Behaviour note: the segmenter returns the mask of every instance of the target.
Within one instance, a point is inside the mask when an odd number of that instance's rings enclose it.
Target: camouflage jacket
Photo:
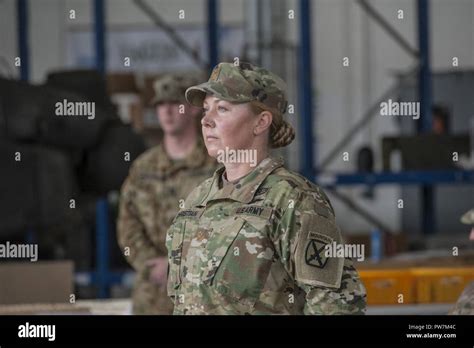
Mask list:
[[[144,263],[150,259],[167,255],[165,244],[166,232],[176,214],[188,195],[200,182],[212,175],[217,167],[216,161],[209,156],[201,138],[191,154],[181,161],[172,161],[161,144],[147,151],[134,161],[130,170],[129,175],[122,186],[117,231],[118,242],[127,260],[137,272],[137,279],[135,285],[133,298],[135,314],[164,314],[160,307],[173,307],[162,302],[169,302],[166,293],[166,286],[159,287],[147,281],[149,268]]]
[[[474,282],[472,282],[467,285],[454,307],[449,313],[453,315],[474,315]]]
[[[325,258],[322,250],[325,245],[334,241],[341,243],[340,231],[335,223],[334,211],[327,197],[318,187],[299,175],[284,168],[282,159],[266,158],[254,170],[236,183],[227,184],[221,188],[220,179],[225,168],[218,169],[213,176],[205,181],[188,196],[184,207],[175,218],[167,234],[167,245],[169,256],[168,294],[174,302],[174,314],[363,314],[366,306],[366,294],[357,272],[349,258]]]

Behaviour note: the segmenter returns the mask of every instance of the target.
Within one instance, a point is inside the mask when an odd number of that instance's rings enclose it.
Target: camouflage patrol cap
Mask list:
[[[198,84],[202,80],[204,75],[198,72],[187,72],[185,73],[177,73],[164,75],[155,80],[153,86],[155,94],[151,102],[154,105],[160,103],[169,102],[186,103],[185,92],[188,87]]]
[[[464,214],[463,215],[461,218],[461,223],[470,225],[468,224],[474,225],[474,209],[472,209],[470,210]]]
[[[266,69],[256,66],[246,62],[242,62],[238,65],[231,63],[219,63],[213,70],[208,81],[204,83],[191,87],[186,90],[186,98],[189,103],[196,106],[202,107],[206,94],[210,94],[220,99],[235,103],[241,103],[257,101],[263,104],[268,108],[276,110],[282,114],[286,112],[287,105],[286,88],[286,84],[280,77]]]

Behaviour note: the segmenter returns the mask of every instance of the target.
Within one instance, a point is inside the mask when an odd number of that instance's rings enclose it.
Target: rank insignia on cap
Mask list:
[[[307,265],[314,267],[321,268],[325,268],[328,259],[325,255],[325,250],[327,243],[321,240],[314,239],[310,239],[306,247],[305,257],[305,261]]]
[[[209,79],[211,81],[216,81],[218,78],[220,73],[221,67],[219,64],[218,66],[216,66],[213,70]]]

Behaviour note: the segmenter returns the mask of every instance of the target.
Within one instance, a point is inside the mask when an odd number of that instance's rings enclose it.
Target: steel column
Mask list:
[[[207,5],[208,27],[208,39],[209,61],[209,71],[211,71],[214,66],[218,64],[219,56],[219,37],[218,14],[218,5],[217,0],[207,0]]]
[[[313,142],[313,109],[312,86],[312,73],[311,30],[311,9],[310,0],[300,0],[300,14],[301,18],[300,25],[300,48],[299,75],[299,88],[301,117],[300,130],[302,135],[301,148],[302,156],[300,166],[301,173],[310,181],[314,181],[314,153],[318,153]]]
[[[103,74],[105,74],[106,70],[106,59],[105,36],[105,5],[104,0],[94,0],[94,26],[95,48],[95,66],[97,70]]]
[[[418,80],[418,87],[420,107],[420,118],[417,125],[417,129],[419,133],[424,133],[431,132],[432,128],[432,113],[431,109],[432,103],[432,84],[430,64],[430,48],[429,25],[429,4],[428,0],[418,0],[417,4],[418,8],[418,27],[419,59],[420,66]],[[423,233],[428,234],[434,233],[436,227],[435,216],[435,196],[434,187],[430,185],[421,186],[422,204],[421,210],[422,214],[422,229]]]
[[[98,298],[105,298],[109,297],[109,280],[108,282],[109,274],[109,208],[107,198],[102,198],[97,201],[96,206],[96,279],[96,283],[98,287]]]
[[[30,76],[29,55],[29,32],[28,9],[28,0],[17,0],[17,9],[18,49],[20,60],[20,78],[24,81],[28,81]]]

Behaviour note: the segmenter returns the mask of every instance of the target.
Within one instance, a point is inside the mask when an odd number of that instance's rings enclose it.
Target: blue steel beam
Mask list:
[[[331,187],[335,185],[339,186],[344,185],[357,185],[361,184],[372,185],[388,184],[415,185],[423,184],[427,185],[440,184],[474,184],[474,171],[460,171],[442,170],[440,171],[408,171],[396,173],[392,172],[384,172],[369,174],[356,173],[352,174],[327,173],[317,176],[315,182],[323,186]]]
[[[312,93],[312,68],[311,35],[311,11],[310,0],[300,0],[300,14],[301,18],[300,23],[300,48],[299,71],[299,87],[300,105],[302,114],[300,126],[300,130],[302,134],[301,148],[300,150],[302,154],[300,166],[301,173],[310,181],[314,180],[313,164],[315,151],[313,140],[313,121],[312,108],[313,104]]]
[[[109,213],[108,202],[106,198],[102,198],[97,201],[96,206],[96,274],[96,284],[98,287],[98,298],[107,298],[109,295],[109,222]]]
[[[428,0],[418,0],[417,4],[418,10],[418,32],[419,54],[419,60],[420,66],[418,83],[420,107],[420,119],[417,125],[417,129],[419,133],[427,133],[432,131],[432,113],[431,109],[432,103],[432,84],[430,64],[430,48],[429,25],[429,4]],[[422,203],[421,209],[422,213],[422,231],[427,234],[434,233],[436,225],[435,216],[435,196],[434,187],[430,185],[425,185],[421,187]]]
[[[418,0],[418,32],[419,54],[419,77],[418,92],[420,103],[420,122],[418,124],[418,132],[431,132],[432,128],[432,117],[431,113],[432,97],[432,83],[430,63],[430,47],[429,24],[429,7],[428,0]]]
[[[218,64],[219,54],[219,36],[218,13],[218,5],[217,0],[207,0],[208,36],[209,64],[209,73],[214,66]]]
[[[18,47],[19,55],[21,63],[20,68],[20,76],[21,80],[25,81],[29,80],[30,71],[29,60],[29,37],[28,33],[29,29],[28,14],[28,0],[17,0],[17,19],[18,41]]]
[[[95,49],[95,66],[98,71],[105,75],[106,69],[106,60],[105,37],[105,5],[104,0],[94,0],[94,27]]]

